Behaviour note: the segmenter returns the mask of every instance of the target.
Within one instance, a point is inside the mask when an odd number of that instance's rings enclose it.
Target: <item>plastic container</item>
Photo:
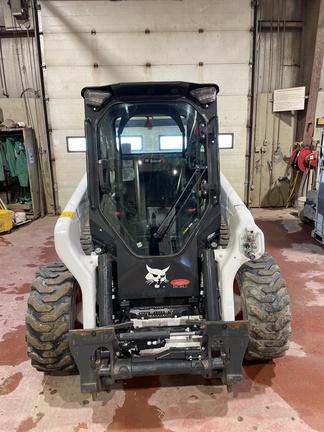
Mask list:
[[[0,210],[0,232],[6,232],[11,230],[13,225],[12,220],[13,212],[10,210]]]
[[[306,196],[302,196],[297,199],[297,209],[298,215],[304,210],[304,206],[306,201]]]
[[[26,221],[26,213],[24,212],[15,212],[14,217],[15,215],[15,223],[18,224],[22,223]]]

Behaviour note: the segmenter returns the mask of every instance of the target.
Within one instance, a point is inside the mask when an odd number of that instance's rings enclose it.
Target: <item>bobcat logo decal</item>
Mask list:
[[[164,269],[156,269],[150,268],[147,264],[146,267],[148,272],[146,276],[145,275],[146,283],[151,285],[154,284],[154,288],[159,288],[163,287],[164,284],[168,282],[168,280],[166,277],[166,272],[169,270],[170,266]]]

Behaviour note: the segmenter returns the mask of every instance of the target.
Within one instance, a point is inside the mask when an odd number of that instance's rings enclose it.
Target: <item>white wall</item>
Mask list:
[[[178,80],[198,82],[214,82],[220,86],[219,107],[220,132],[234,132],[234,149],[221,151],[221,167],[239,194],[243,197],[244,191],[246,142],[247,138],[248,98],[250,78],[251,22],[251,2],[247,0],[229,0],[194,0],[110,1],[67,1],[48,0],[40,2],[46,70],[46,95],[49,99],[50,125],[52,129],[53,144],[56,162],[56,169],[60,206],[64,207],[85,169],[85,155],[66,153],[66,136],[83,135],[83,101],[80,95],[81,87],[129,81],[151,81]]]

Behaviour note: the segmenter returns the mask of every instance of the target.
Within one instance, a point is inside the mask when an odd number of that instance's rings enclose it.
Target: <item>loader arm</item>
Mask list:
[[[228,245],[225,249],[219,248],[214,251],[216,261],[219,268],[219,280],[221,296],[221,306],[223,320],[228,321],[234,320],[235,316],[233,296],[234,294],[233,290],[234,280],[239,269],[245,262],[260,258],[264,252],[264,236],[262,231],[255,223],[252,215],[226,178],[221,172],[221,205],[222,215],[229,230],[230,236]]]

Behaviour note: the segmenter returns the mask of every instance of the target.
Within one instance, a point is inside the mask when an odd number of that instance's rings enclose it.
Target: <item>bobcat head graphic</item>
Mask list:
[[[156,269],[150,268],[147,264],[146,266],[148,273],[145,278],[146,279],[146,283],[151,285],[154,284],[154,288],[159,288],[163,285],[169,281],[166,277],[166,273],[170,267],[170,266],[164,269]]]

